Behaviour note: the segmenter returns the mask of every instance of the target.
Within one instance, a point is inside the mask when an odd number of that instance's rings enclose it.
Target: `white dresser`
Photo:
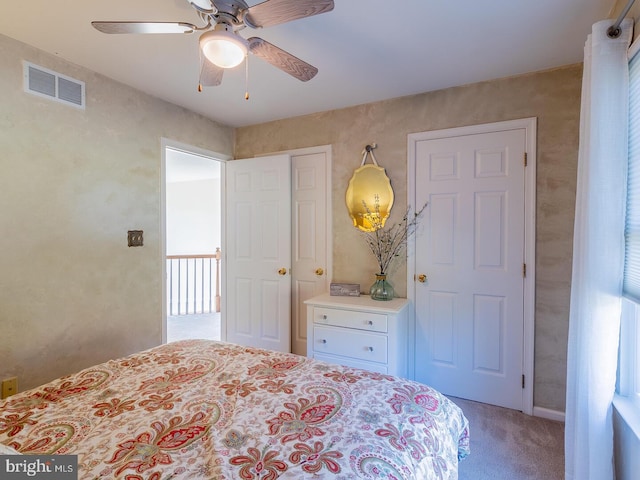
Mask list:
[[[306,300],[307,310],[307,356],[325,361],[403,377],[407,377],[407,333],[409,300],[400,297],[389,301],[376,301],[367,296],[352,297],[342,296],[331,296],[327,293]]]

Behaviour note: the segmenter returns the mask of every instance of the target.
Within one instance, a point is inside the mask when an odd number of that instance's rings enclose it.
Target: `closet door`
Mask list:
[[[226,163],[226,196],[227,248],[226,293],[226,341],[284,352],[290,352],[291,324],[291,171],[289,155],[272,156],[230,161]]]
[[[433,138],[433,132],[422,139],[416,133],[412,150],[415,205],[428,204],[422,225],[415,238],[414,290],[415,318],[415,378],[436,388],[446,394],[523,411],[525,218],[525,151],[527,135],[525,128],[499,128],[495,131],[472,134],[455,131],[441,138]]]
[[[328,292],[331,272],[330,206],[331,147],[313,147],[306,149],[291,151],[292,171],[292,314],[291,322],[292,328],[292,352],[301,355],[307,355],[307,308],[304,301],[322,293]]]

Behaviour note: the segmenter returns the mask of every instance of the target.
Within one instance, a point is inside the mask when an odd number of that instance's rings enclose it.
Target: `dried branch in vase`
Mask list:
[[[377,261],[380,275],[386,275],[390,265],[395,258],[399,256],[405,251],[409,237],[414,233],[417,227],[421,216],[427,205],[426,202],[420,210],[412,214],[411,207],[408,207],[402,219],[397,223],[390,225],[388,221],[386,226],[382,226],[377,194],[373,210],[363,202],[366,212],[367,219],[373,227],[372,231],[367,232],[361,231],[361,234]]]

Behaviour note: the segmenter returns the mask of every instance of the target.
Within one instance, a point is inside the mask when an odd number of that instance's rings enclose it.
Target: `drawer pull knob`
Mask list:
[[[320,342],[324,344],[328,343],[327,342],[327,340],[325,339],[321,339]]]
[[[328,318],[326,314],[323,314],[322,317],[325,321],[327,318]]]
[[[368,351],[373,352],[373,347],[369,346],[368,348],[367,346]]]
[[[369,325],[373,325],[373,321],[369,320],[368,320],[367,324]]]

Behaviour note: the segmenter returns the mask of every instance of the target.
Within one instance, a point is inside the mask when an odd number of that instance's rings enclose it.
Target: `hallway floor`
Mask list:
[[[175,315],[167,317],[167,342],[169,342],[186,339],[201,339],[220,340],[221,336],[220,331],[220,313],[210,313],[206,314]]]

